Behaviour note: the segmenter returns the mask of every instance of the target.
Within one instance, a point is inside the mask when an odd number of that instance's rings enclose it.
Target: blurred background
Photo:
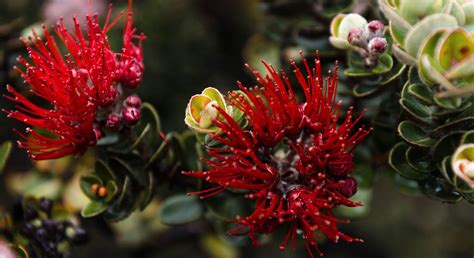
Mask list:
[[[189,97],[208,86],[216,87],[223,92],[235,88],[235,81],[239,80],[250,86],[253,81],[251,75],[243,66],[247,62],[254,64],[263,57],[278,66],[281,59],[293,56],[299,46],[325,49],[321,55],[328,60],[333,60],[341,55],[327,45],[327,28],[318,32],[316,41],[285,41],[287,31],[281,30],[265,4],[257,0],[137,0],[134,4],[136,26],[148,36],[144,44],[145,62],[145,78],[138,90],[142,99],[153,104],[160,113],[164,131],[181,131],[185,129],[183,121],[185,108]],[[341,226],[349,235],[365,239],[365,243],[346,243],[332,244],[323,240],[320,246],[326,257],[403,258],[469,258],[474,256],[474,207],[466,202],[453,205],[439,203],[396,187],[392,179],[392,172],[387,169],[380,169],[375,172],[375,184],[363,215],[353,219],[351,224]],[[112,257],[116,258],[149,257],[171,258],[180,257],[238,258],[291,257],[309,257],[304,247],[299,246],[295,252],[280,253],[278,246],[285,232],[279,232],[262,247],[253,249],[245,239],[234,239],[214,234],[214,229],[202,221],[176,227],[169,227],[159,224],[157,217],[157,199],[145,211],[117,224],[111,225],[100,219],[81,220],[90,235],[90,243],[74,250],[73,257],[78,258]],[[4,93],[6,83],[20,88],[24,86],[12,68],[16,63],[16,57],[25,52],[18,38],[29,34],[32,27],[38,27],[42,22],[51,25],[62,16],[68,21],[73,15],[84,16],[88,9],[87,0],[0,0],[0,93]],[[31,163],[23,151],[15,149],[0,182],[0,206],[9,207],[16,192],[22,191],[27,183],[31,194],[44,193],[53,197],[67,192],[64,202],[73,210],[84,198],[75,186],[77,179],[70,179],[69,185],[58,179],[70,160]],[[11,128],[24,128],[21,124],[0,115],[0,142],[17,139]],[[93,9],[103,15],[107,10],[108,1],[114,3],[114,13],[126,8],[126,0],[93,0]],[[282,12],[285,19],[298,24],[313,20],[321,20],[321,24],[328,25],[324,18],[307,15],[303,18],[290,16],[294,10],[288,9],[288,13]],[[351,9],[369,12],[375,3],[370,1],[358,1]],[[121,26],[117,26],[111,37],[112,44],[121,42]],[[299,0],[295,1],[265,1],[276,5],[280,2],[295,2],[295,9],[299,2],[328,2],[322,1]],[[333,0],[330,6],[345,5],[347,1]],[[7,100],[2,98],[0,104],[2,108],[12,106]],[[35,170],[35,179],[22,172]],[[80,161],[87,164],[89,158],[87,154]],[[85,166],[77,170],[87,170]]]

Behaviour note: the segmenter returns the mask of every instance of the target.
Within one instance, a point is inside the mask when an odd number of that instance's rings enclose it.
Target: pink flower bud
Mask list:
[[[383,53],[387,50],[388,44],[385,38],[376,37],[371,40],[370,40],[368,44],[368,48],[370,52],[379,54]]]
[[[113,113],[108,115],[106,121],[106,125],[105,123],[106,128],[113,130],[118,130],[120,127],[121,123],[121,119],[119,115]]]
[[[134,60],[131,60],[129,65],[127,65],[127,69],[124,69],[123,72],[120,82],[126,87],[132,89],[136,88],[141,83],[143,76],[143,65]]]
[[[348,35],[348,39],[347,39],[350,44],[358,46],[362,46],[365,41],[366,43],[366,38],[362,29],[358,28],[354,28],[350,30]]]
[[[137,108],[133,107],[127,107],[122,111],[122,115],[124,123],[129,126],[136,124],[140,119],[141,115],[141,111]]]
[[[142,104],[141,99],[136,95],[130,95],[125,99],[124,104],[129,107],[131,107],[140,108]]]
[[[343,195],[348,198],[353,196],[357,191],[357,182],[354,178],[350,177],[346,178],[348,179],[338,181],[341,183],[341,184],[339,188],[340,193]]]
[[[367,28],[370,33],[375,37],[379,37],[383,36],[384,28],[384,26],[382,22],[378,20],[373,20],[367,24]]]

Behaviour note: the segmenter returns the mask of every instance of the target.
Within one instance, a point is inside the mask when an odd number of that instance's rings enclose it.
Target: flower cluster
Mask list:
[[[115,52],[111,49],[107,36],[110,29],[118,22],[122,15],[111,21],[111,7],[105,23],[101,28],[97,14],[87,16],[84,29],[74,17],[74,30],[68,30],[61,19],[54,30],[56,37],[48,32],[47,28],[43,25],[44,39],[42,39],[33,31],[34,38],[29,38],[29,43],[22,39],[27,49],[30,61],[22,57],[17,58],[24,68],[17,68],[24,80],[31,87],[30,92],[49,103],[46,107],[32,102],[11,86],[6,87],[10,94],[7,98],[17,103],[16,110],[7,112],[9,117],[16,119],[39,130],[26,129],[27,135],[20,134],[24,140],[19,142],[19,146],[28,150],[32,159],[39,160],[56,158],[71,154],[81,154],[90,146],[94,146],[102,135],[100,127],[106,122],[101,121],[100,111],[107,112],[122,93],[122,85],[129,88],[136,88],[141,81],[143,73],[143,57],[141,43],[144,39],[144,35],[137,35],[132,23],[131,1],[129,1],[123,39],[123,47],[121,52]],[[61,48],[65,48],[67,53],[62,53]]]
[[[358,14],[353,13],[349,14],[340,14],[335,17],[334,18],[331,24],[331,30],[332,36],[330,39],[334,46],[341,49],[350,49],[359,53],[364,60],[365,66],[369,68],[372,68],[377,65],[379,57],[387,51],[388,47],[388,43],[384,36],[385,31],[385,27],[381,21],[377,20],[373,20],[369,22],[363,17]]]
[[[350,237],[340,232],[335,224],[348,221],[335,218],[332,209],[340,205],[352,207],[362,205],[348,199],[357,192],[357,182],[351,175],[354,169],[352,152],[356,146],[370,131],[363,128],[354,129],[363,114],[354,119],[352,107],[347,111],[345,119],[340,120],[342,101],[336,101],[338,80],[336,67],[333,74],[323,79],[320,61],[315,59],[315,68],[311,68],[302,55],[306,74],[292,61],[295,76],[306,100],[302,103],[298,102],[288,76],[283,72],[279,73],[270,65],[264,62],[269,74],[263,78],[258,72],[252,70],[262,87],[247,88],[238,83],[245,96],[239,92],[230,93],[229,102],[245,114],[249,127],[243,128],[222,109],[216,106],[225,119],[215,119],[214,124],[223,132],[212,137],[226,146],[222,148],[209,148],[207,151],[211,158],[206,160],[209,170],[200,172],[183,172],[184,174],[217,184],[217,186],[201,192],[203,198],[215,195],[228,189],[238,189],[248,191],[246,198],[255,200],[255,211],[246,217],[239,217],[235,222],[240,225],[229,233],[237,235],[247,234],[255,245],[258,245],[257,234],[270,234],[282,225],[289,224],[289,230],[280,247],[283,251],[291,238],[294,246],[297,234],[301,234],[311,255],[311,245],[321,254],[317,246],[318,231],[334,242],[342,238],[349,242],[362,240]]]

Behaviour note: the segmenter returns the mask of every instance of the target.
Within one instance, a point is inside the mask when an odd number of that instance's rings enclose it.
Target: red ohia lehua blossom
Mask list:
[[[123,52],[121,56],[120,63],[121,74],[120,81],[123,85],[131,89],[136,88],[141,82],[143,78],[144,67],[143,60],[142,41],[146,38],[143,34],[137,35],[135,33],[137,28],[133,28],[133,16],[129,6],[126,19],[125,32],[123,38]],[[133,42],[133,38],[138,40],[138,44],[136,46]]]
[[[290,84],[290,80],[282,70],[280,74],[270,65],[263,62],[269,74],[264,77],[251,69],[262,87],[246,88],[238,81],[239,88],[245,93],[246,97],[236,92],[230,94],[229,101],[232,105],[245,113],[249,126],[243,129],[234,121],[230,115],[220,110],[225,119],[213,121],[224,133],[212,137],[226,146],[220,149],[210,148],[206,151],[212,158],[206,160],[209,170],[201,172],[182,172],[186,174],[218,185],[217,186],[194,194],[204,194],[200,198],[207,198],[230,188],[250,191],[246,197],[255,201],[255,211],[246,217],[238,217],[235,223],[241,225],[228,233],[236,235],[248,235],[254,244],[258,245],[256,234],[270,234],[283,224],[289,224],[289,230],[280,247],[283,251],[291,238],[294,249],[297,234],[301,234],[312,258],[311,245],[321,254],[316,241],[320,236],[318,232],[335,242],[342,238],[349,242],[362,240],[350,237],[340,232],[336,226],[337,222],[349,222],[334,217],[332,209],[340,205],[351,207],[363,205],[348,199],[357,191],[357,181],[349,175],[353,172],[352,150],[372,129],[354,129],[355,124],[360,120],[363,114],[353,120],[353,108],[348,109],[344,120],[338,125],[342,101],[336,101],[337,81],[337,66],[333,74],[323,79],[319,60],[315,60],[315,68],[311,69],[302,55],[306,76],[292,60],[296,78],[304,94],[305,102],[299,103]]]
[[[5,110],[9,116],[41,131],[37,132],[28,127],[26,131],[27,135],[20,133],[24,141],[19,141],[19,146],[27,150],[31,158],[36,160],[53,159],[72,154],[81,154],[86,151],[88,147],[96,144],[99,137],[103,136],[100,128],[104,124],[98,114],[106,112],[116,103],[118,82],[123,80],[123,74],[131,73],[126,69],[132,67],[123,65],[125,59],[134,60],[141,64],[142,56],[126,56],[121,52],[116,53],[111,48],[106,34],[120,20],[122,13],[111,22],[111,5],[106,20],[101,28],[98,15],[87,15],[84,28],[74,17],[74,30],[68,30],[61,19],[54,29],[55,36],[49,33],[47,28],[43,25],[44,39],[42,39],[33,31],[33,38],[29,38],[29,42],[21,38],[29,54],[29,60],[20,56],[18,60],[24,68],[15,68],[20,72],[24,82],[30,86],[30,92],[49,103],[49,105],[40,105],[34,103],[10,86],[6,86],[10,95],[5,97],[17,103],[16,110]],[[135,30],[131,30],[132,24],[131,0],[129,3],[124,32],[124,46],[122,51],[126,52],[133,47],[136,53],[141,53],[141,42],[145,37],[134,35]],[[132,40],[139,38],[139,45],[135,46]],[[60,49],[60,43],[66,50],[64,54]]]

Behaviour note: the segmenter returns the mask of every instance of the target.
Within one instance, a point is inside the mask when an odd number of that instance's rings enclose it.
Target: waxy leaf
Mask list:
[[[406,153],[410,147],[406,143],[400,142],[392,148],[389,154],[389,163],[393,169],[403,176],[410,179],[421,180],[426,178],[430,175],[416,170],[409,166],[406,160]]]
[[[202,216],[203,212],[203,208],[199,202],[198,198],[185,195],[175,195],[164,200],[160,207],[160,219],[163,224],[170,225],[178,225],[188,223],[194,221],[198,219]]]
[[[400,136],[405,139],[405,140],[411,144],[426,148],[432,146],[435,142],[435,140],[431,138],[430,137],[424,129],[420,127],[416,124],[410,121],[404,121],[399,124],[398,129]]]
[[[87,218],[96,216],[102,213],[107,209],[107,205],[104,202],[100,201],[92,201],[89,203],[82,209],[81,214],[83,217]]]

